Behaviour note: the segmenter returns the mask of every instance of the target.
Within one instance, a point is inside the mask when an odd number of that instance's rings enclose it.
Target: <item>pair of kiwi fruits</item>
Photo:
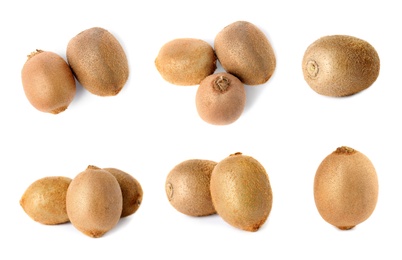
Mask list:
[[[20,200],[20,204],[24,210],[34,221],[48,225],[55,225],[70,222],[81,232],[90,237],[97,238],[102,236],[116,225],[120,218],[126,217],[135,213],[138,209],[142,201],[143,195],[143,191],[139,182],[131,175],[121,170],[114,168],[100,168],[90,165],[73,179],[62,176],[57,176],[45,177],[34,182],[27,188]]]
[[[178,211],[186,215],[193,216],[208,216],[216,213],[223,218],[226,222],[235,227],[243,230],[255,232],[266,222],[272,207],[272,191],[268,175],[262,165],[255,158],[240,153],[236,153],[225,158],[219,162],[201,159],[192,159],[184,161],[176,165],[169,173],[166,179],[165,188],[167,197],[171,205]]]
[[[26,96],[31,105],[40,111],[53,114],[57,114],[66,110],[74,98],[76,91],[76,85],[75,78],[86,89],[93,94],[100,96],[113,96],[118,94],[125,84],[128,78],[129,73],[127,57],[122,47],[117,39],[108,31],[99,27],[94,27],[83,31],[71,39],[68,44],[66,54],[67,62],[58,54],[49,51],[37,50],[29,55],[27,61],[24,63],[21,74],[23,88]]]

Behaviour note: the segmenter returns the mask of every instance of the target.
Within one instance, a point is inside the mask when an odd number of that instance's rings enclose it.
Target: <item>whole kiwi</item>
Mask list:
[[[31,105],[40,111],[55,114],[62,112],[67,109],[74,97],[76,92],[76,83],[72,72],[66,61],[59,55],[53,52],[40,50],[39,49],[30,54],[22,69],[21,75],[23,88],[26,96]]]
[[[347,146],[343,146],[338,148],[324,159],[319,166],[316,173],[314,181],[314,193],[315,203],[319,213],[324,220],[342,230],[348,230],[363,222],[371,215],[375,208],[378,196],[378,181],[376,171],[370,159],[360,152]]]
[[[155,60],[155,65],[161,76],[167,81],[175,85],[186,86],[197,85],[206,77],[212,74],[216,69],[216,56],[212,46],[204,40],[192,38],[178,38],[165,43],[161,48]]]
[[[304,79],[313,90],[319,94],[326,96],[337,97],[350,96],[370,87],[376,80],[379,74],[380,68],[380,60],[378,54],[372,45],[361,39],[352,36],[344,35],[332,35],[319,38],[308,47],[303,57],[302,66]]]
[[[205,216],[217,213],[216,212],[212,202],[210,191],[210,184],[211,174],[213,169],[217,163],[213,161],[200,159],[190,159],[177,164],[169,173],[166,179],[165,186],[167,197],[171,205],[178,211],[186,215],[193,216]]]
[[[121,190],[118,182],[112,174],[105,170],[89,165],[87,169],[77,175],[72,181],[67,191],[66,202],[67,211],[70,221],[74,227],[86,235],[95,238],[101,237],[115,226],[118,222],[121,216],[123,199]]]
[[[251,85],[257,85],[265,83],[269,80],[274,72],[276,65],[276,58],[272,47],[266,35],[255,25],[247,21],[236,21],[223,28],[216,36],[214,42],[214,48],[218,59],[222,66],[228,73],[232,74],[241,80],[244,84]]]
[[[114,168],[102,168],[112,174],[117,180],[120,186],[122,193],[123,203],[121,217],[125,217],[133,214],[137,211],[140,206],[142,202],[143,196],[143,190],[140,184],[133,176],[128,173],[118,169]]]
[[[71,39],[68,44],[66,54],[68,62],[75,76],[80,84],[91,93],[100,96],[113,96],[119,93],[128,79],[129,71],[128,61],[124,50],[120,43],[110,32],[103,28],[98,27],[94,27],[83,31]]]
[[[217,212],[226,222],[235,227],[243,230],[255,232],[265,223],[270,213],[272,206],[272,191],[268,175],[263,167],[257,160],[250,156],[243,155],[242,153],[235,153],[219,162],[212,171],[210,188],[212,200],[215,208]]]
[[[49,176],[37,180],[30,185],[26,190],[20,200],[20,204],[24,210],[33,220],[46,225],[53,225],[65,223],[69,221],[66,209],[66,198],[67,190],[71,182],[71,178],[60,176]]]
[[[243,113],[246,102],[246,92],[243,84],[237,77],[225,72],[224,72],[211,75],[205,78],[200,84],[196,93],[196,106],[198,114],[205,122],[216,125],[226,125],[235,122],[241,115]]]

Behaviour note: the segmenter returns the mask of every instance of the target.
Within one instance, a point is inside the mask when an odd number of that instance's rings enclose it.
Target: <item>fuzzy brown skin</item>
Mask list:
[[[237,153],[229,156],[218,163],[215,167],[212,173],[210,186],[213,203],[217,212],[226,222],[235,227],[243,230],[255,232],[265,223],[270,213],[272,206],[272,192],[268,176],[263,166],[258,161],[251,157]]]
[[[122,210],[121,217],[125,217],[133,214],[137,211],[140,206],[142,202],[143,196],[143,190],[139,182],[131,175],[125,172],[115,168],[102,168],[112,174],[117,180],[120,186],[122,192],[123,200],[123,206]]]
[[[89,166],[86,170],[78,174],[72,181],[67,191],[66,203],[68,215],[72,224],[80,231],[86,235],[95,238],[101,237],[115,226],[118,222],[121,216],[123,199],[121,190],[118,182],[114,176],[107,171],[94,166]]]
[[[316,173],[314,181],[314,196],[317,209],[324,220],[342,230],[346,230],[350,229],[366,220],[371,215],[375,208],[378,196],[378,181],[376,171],[372,163],[364,154],[349,147],[344,146],[339,148],[324,159],[319,166]]]
[[[32,183],[26,190],[20,200],[20,204],[24,210],[33,220],[46,225],[53,225],[65,223],[69,221],[66,209],[66,195],[68,187],[72,180],[70,178],[61,176],[51,176],[42,178]]]
[[[108,31],[102,28],[94,27],[83,31],[71,39],[68,44],[66,54],[68,62],[75,76],[83,87],[93,94],[100,96],[114,96],[118,94],[124,86],[128,79],[129,73],[128,61],[124,49],[116,38]]]
[[[186,86],[197,85],[206,77],[212,74],[216,69],[216,57],[213,49],[211,45],[203,40],[191,38],[179,38],[166,43],[161,48],[155,60],[155,65],[161,76],[167,81],[175,85]]]
[[[210,180],[212,171],[217,163],[209,160],[191,159],[182,162],[175,166],[169,173],[166,179],[165,186],[167,198],[173,207],[181,213],[191,216],[205,216],[217,213],[216,212],[212,202],[210,191]]]
[[[21,75],[23,88],[27,98],[33,107],[40,111],[55,114],[62,112],[67,109],[67,108],[74,98],[76,91],[76,83],[72,72],[66,61],[62,57],[55,53],[47,51],[37,50],[30,54],[22,69]]]
[[[379,74],[380,68],[380,61],[377,51],[367,42],[355,37],[344,35],[332,35],[323,37],[312,43],[305,52],[302,63],[303,74],[305,80],[312,89],[319,94],[326,96],[338,97],[349,96],[357,93],[371,86],[376,80]]]
[[[240,117],[244,110],[246,102],[246,92],[243,83],[236,77],[228,73],[222,72],[224,73],[217,73],[209,76],[203,80],[197,90],[196,97],[196,106],[199,116],[206,122],[215,125],[225,125],[233,123]]]
[[[265,83],[270,79],[274,72],[276,67],[276,58],[272,47],[267,37],[258,27],[251,23],[246,21],[237,21],[227,26],[216,35],[214,42],[214,48],[218,59],[225,71],[239,78],[244,84],[251,85],[257,85]]]

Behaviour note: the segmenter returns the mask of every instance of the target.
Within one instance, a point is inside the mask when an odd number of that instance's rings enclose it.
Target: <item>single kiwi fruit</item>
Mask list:
[[[377,52],[372,45],[361,39],[347,35],[332,35],[319,38],[308,47],[304,54],[302,62],[302,67],[304,78],[308,85],[317,93],[325,96],[338,97],[350,96],[370,87],[376,80],[379,75],[380,67],[380,60]]]
[[[120,186],[122,193],[123,203],[121,217],[125,217],[133,214],[137,211],[140,206],[142,202],[143,196],[143,192],[142,188],[140,184],[133,176],[128,173],[118,169],[114,168],[102,168],[112,174],[117,180]]]
[[[38,49],[27,56],[29,57],[23,66],[21,74],[23,89],[28,100],[34,108],[40,111],[53,114],[57,114],[66,110],[74,98],[76,91],[76,83],[72,72],[66,61],[59,55],[53,52],[40,50]]]
[[[246,102],[246,93],[244,85],[237,77],[225,72],[220,72],[206,77],[200,84],[196,93],[196,106],[198,114],[205,122],[216,125],[226,125],[235,122],[241,115],[243,113]]]
[[[377,202],[378,194],[378,181],[376,171],[370,159],[360,152],[352,148],[345,146],[341,146],[329,155],[322,161],[317,170],[314,181],[314,195],[315,203],[319,213],[324,220],[342,230],[348,230],[368,219],[374,210]]]
[[[128,61],[124,50],[122,46],[112,33],[103,28],[98,27],[94,27],[83,31],[71,39],[68,44],[66,54],[68,63],[79,83],[86,89],[93,94],[100,96],[114,96],[118,94],[124,86],[128,79],[129,71]]]
[[[26,190],[20,200],[20,204],[27,215],[37,222],[48,225],[53,225],[65,223],[69,221],[66,209],[66,198],[67,190],[72,180],[71,178],[60,176],[48,176],[34,181]]]
[[[116,225],[121,217],[123,200],[120,186],[117,180],[112,174],[107,171],[91,165],[87,169],[77,175],[72,181],[67,191],[66,202],[67,211],[70,221],[74,227],[89,237],[97,238],[102,236]]]
[[[215,214],[216,212],[212,202],[210,191],[210,184],[211,174],[213,169],[217,163],[213,161],[201,159],[190,159],[177,164],[169,173],[166,179],[165,188],[167,197],[171,205],[178,211],[186,215],[193,216],[205,216]]]
[[[161,48],[155,60],[155,65],[163,79],[175,85],[186,86],[197,85],[206,77],[212,74],[216,69],[216,56],[212,46],[204,40],[192,38],[178,38],[165,43]]]
[[[224,159],[217,164],[212,171],[210,188],[212,200],[215,208],[217,212],[226,222],[235,227],[243,230],[255,232],[265,223],[270,213],[272,206],[272,191],[269,179],[265,169],[257,160],[250,156],[243,155],[242,153],[235,153]]]
[[[255,25],[246,21],[236,21],[223,28],[216,36],[214,42],[214,48],[218,59],[225,71],[237,77],[246,85],[257,85],[265,83],[270,79],[275,70],[276,64],[276,58],[272,47],[266,35]]]

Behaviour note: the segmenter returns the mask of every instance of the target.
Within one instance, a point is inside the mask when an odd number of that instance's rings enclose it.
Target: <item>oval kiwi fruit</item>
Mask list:
[[[175,85],[186,86],[197,85],[206,77],[212,74],[216,69],[216,58],[214,50],[210,44],[200,39],[190,38],[178,38],[164,44],[161,48],[155,60],[155,65],[161,76],[167,81]]]
[[[68,63],[79,83],[86,89],[93,94],[100,96],[114,96],[118,94],[124,86],[129,77],[129,70],[128,61],[124,50],[119,41],[108,31],[103,28],[98,27],[94,27],[83,31],[71,39],[68,44],[66,54]]]
[[[302,66],[303,74],[305,80],[312,89],[319,94],[326,96],[337,97],[350,96],[370,87],[376,80],[379,74],[380,68],[380,60],[378,54],[372,45],[361,39],[352,36],[344,35],[331,35],[319,38],[308,47],[303,57]]]
[[[214,48],[218,59],[225,71],[239,78],[244,84],[251,85],[257,85],[265,83],[270,79],[275,70],[276,64],[276,58],[272,47],[266,35],[255,25],[246,21],[237,21],[228,25],[216,35],[214,42]]]
[[[142,202],[143,196],[143,191],[141,186],[139,182],[131,175],[121,170],[114,168],[102,168],[112,174],[117,180],[120,186],[122,193],[123,203],[121,217],[125,217],[133,214],[137,211],[140,206]]]
[[[88,166],[88,168],[76,176],[72,181],[67,191],[66,202],[67,213],[73,226],[86,235],[95,238],[101,237],[115,226],[118,222],[121,216],[123,203],[122,194],[118,181],[112,174],[107,171],[94,166]]]
[[[70,178],[61,176],[52,176],[48,177],[45,177],[35,181],[27,188],[20,200],[20,204],[24,210],[34,221],[48,225],[53,225],[65,223],[69,221],[66,209],[66,198],[67,190],[72,180]]]
[[[205,122],[216,125],[226,125],[235,122],[241,115],[243,113],[246,101],[246,92],[243,83],[236,77],[228,73],[223,72],[211,75],[205,78],[200,84],[196,93],[196,106],[198,114]]]
[[[217,213],[216,212],[212,202],[210,191],[210,180],[212,171],[217,163],[209,160],[195,159],[191,159],[182,162],[175,166],[169,173],[166,179],[165,188],[167,197],[171,205],[178,211],[186,215],[193,216],[205,216]]]
[[[319,166],[316,173],[314,181],[314,197],[316,206],[322,218],[326,221],[342,230],[347,230],[352,228],[366,220],[371,215],[375,208],[378,196],[378,181],[376,171],[370,159],[360,152],[347,146],[343,146],[338,148],[324,159]]]
[[[23,66],[21,74],[23,88],[26,96],[31,105],[40,111],[55,114],[62,112],[67,109],[74,97],[76,92],[76,83],[72,72],[66,61],[56,53],[42,50],[37,50],[29,55],[27,60]]]
[[[268,175],[263,167],[257,160],[252,157],[244,155],[241,153],[235,153],[224,159],[217,164],[212,171],[210,188],[212,200],[215,208],[217,212],[226,222],[235,227],[243,230],[255,232],[265,223],[270,213],[272,206],[272,191]]]

